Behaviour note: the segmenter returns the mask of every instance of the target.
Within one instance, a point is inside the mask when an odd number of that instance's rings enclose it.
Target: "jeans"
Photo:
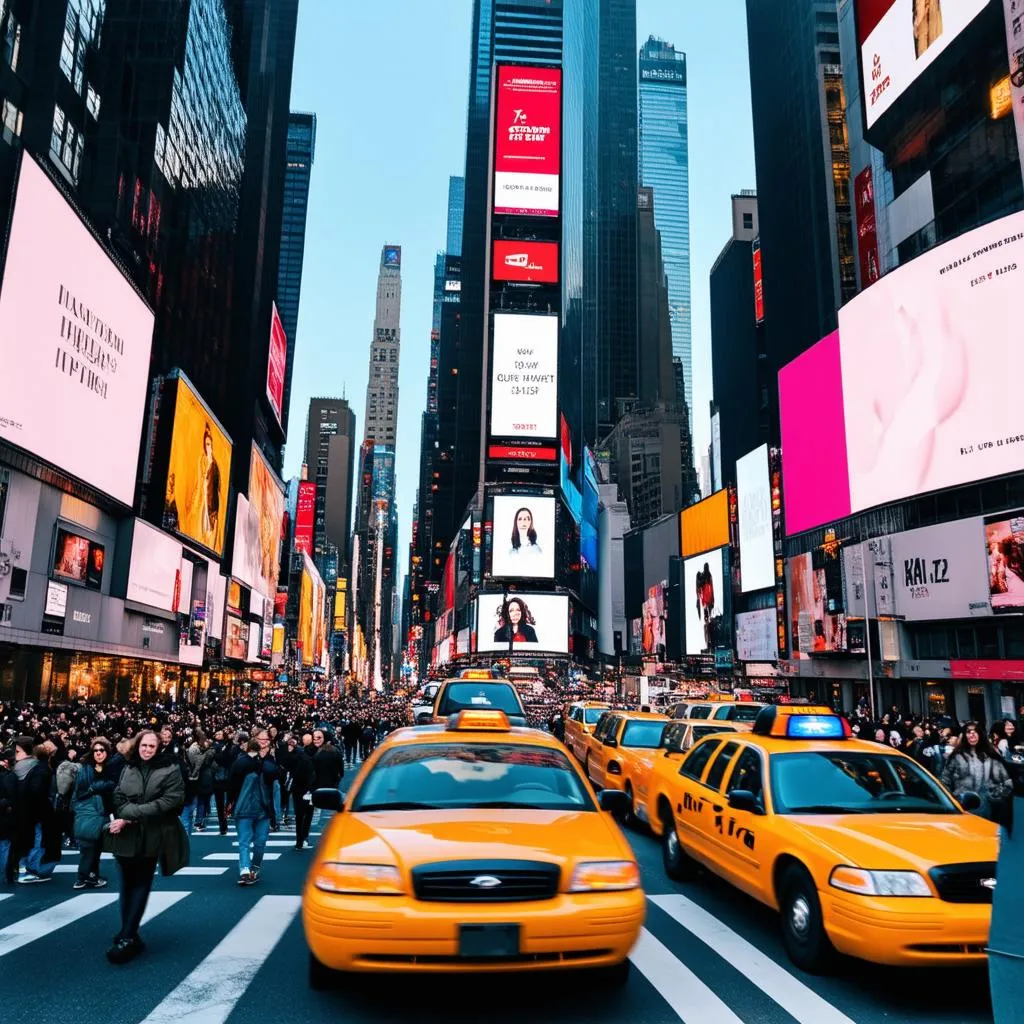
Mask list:
[[[197,798],[196,817],[195,824],[197,829],[205,829],[210,812],[211,794],[200,794]]]
[[[193,832],[193,826],[197,818],[197,812],[198,798],[192,797],[190,800],[186,801],[180,815],[180,819],[186,831],[190,836]]]
[[[0,884],[14,880],[8,876],[8,872],[11,844],[11,840],[0,840]]]
[[[227,833],[228,825],[228,817],[226,811],[226,790],[222,787],[217,787],[214,792],[214,797],[218,821],[219,830],[221,834]]]
[[[86,881],[98,877],[101,852],[101,844],[99,840],[93,840],[79,839],[80,858],[78,869],[78,881]]]
[[[279,780],[274,780],[273,788],[274,821],[279,824],[282,820],[281,799],[281,788]]]
[[[24,858],[25,867],[29,873],[42,877],[50,877],[54,871],[57,862],[45,862],[45,852],[43,848],[42,829],[41,825],[35,825],[34,846]]]
[[[116,856],[121,875],[120,905],[121,929],[115,940],[137,938],[138,929],[145,911],[152,886],[157,862],[156,858]]]
[[[269,818],[238,818],[237,827],[239,847],[239,867],[240,873],[248,872],[251,868],[260,869],[269,835],[270,827]]]

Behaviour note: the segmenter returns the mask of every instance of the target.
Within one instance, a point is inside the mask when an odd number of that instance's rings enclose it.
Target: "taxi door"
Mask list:
[[[577,705],[571,708],[565,724],[565,744],[573,755],[582,763],[584,754],[580,749],[580,741],[582,734],[583,708]]]
[[[608,713],[602,716],[593,733],[587,740],[587,753],[585,757],[585,768],[591,781],[599,788],[607,788],[607,768],[610,755],[618,743],[617,736],[622,719],[614,714]]]
[[[682,761],[674,780],[670,794],[679,839],[690,855],[704,862],[709,861],[708,833],[713,823],[713,804],[711,791],[704,785],[703,780],[709,764],[715,760],[723,744],[719,736],[711,736],[695,745]]]

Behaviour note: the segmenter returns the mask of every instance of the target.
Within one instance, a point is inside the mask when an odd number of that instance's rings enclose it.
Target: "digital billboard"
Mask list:
[[[280,564],[281,533],[284,514],[284,496],[281,484],[258,448],[253,444],[251,452],[249,487],[249,497],[239,494],[238,500],[232,571],[236,578],[272,601],[276,595]]]
[[[148,383],[154,316],[39,166],[25,153],[22,158],[0,299],[0,437],[127,505],[133,505]]]
[[[762,256],[759,243],[755,243],[752,250],[753,272],[754,301],[755,305],[755,323],[760,325],[764,320],[763,275],[762,268]]]
[[[774,587],[776,582],[772,516],[771,488],[769,470],[768,445],[763,445],[736,461],[741,592],[747,592]]]
[[[279,424],[283,424],[283,405],[287,360],[287,338],[275,303],[272,303],[272,313],[266,385],[266,392],[269,403]]]
[[[777,637],[777,612],[772,608],[737,614],[735,620],[736,653],[738,661],[769,662],[776,661],[779,655]]]
[[[389,245],[385,245],[382,251],[382,266],[387,267],[401,268],[401,246]]]
[[[550,579],[554,577],[555,533],[555,498],[533,494],[513,494],[493,496],[492,573],[494,577],[533,579]]]
[[[846,615],[841,609],[841,599],[829,596],[828,580],[825,568],[814,568],[812,554],[807,553],[788,559],[789,581],[789,603],[792,649],[799,655],[847,652]]]
[[[568,596],[557,594],[488,593],[479,595],[477,601],[477,648],[478,652],[509,651],[511,643],[511,652],[541,651],[568,654]]]
[[[683,598],[685,613],[685,633],[686,655],[713,654],[717,648],[731,647],[731,625],[726,616],[726,595],[724,581],[724,566],[723,549],[719,548],[685,560],[684,571]]]
[[[249,623],[229,614],[226,618],[226,633],[223,646],[225,656],[230,659],[245,660],[248,652]]]
[[[973,20],[988,4],[990,0],[856,0],[857,37],[860,53],[866,123],[869,129],[889,109],[915,80]]]
[[[1024,509],[1009,514],[987,517],[984,521],[990,599],[993,612],[998,614],[1024,612]]]
[[[558,394],[557,381],[559,317],[550,315],[498,314],[493,317],[493,344],[490,433],[492,437],[516,439],[549,439],[557,437]]]
[[[648,588],[647,595],[642,607],[641,650],[644,655],[664,656],[666,642],[665,633],[667,610],[666,599],[667,581],[662,581]]]
[[[91,540],[65,528],[57,528],[51,576],[55,579],[82,585],[97,591],[101,588],[105,558],[105,548],[103,544]]]
[[[553,242],[499,240],[494,241],[492,268],[492,276],[495,281],[534,283],[557,283],[559,279],[559,245]]]
[[[298,625],[298,642],[301,646],[301,663],[306,666],[320,665],[325,641],[326,588],[312,560],[304,552],[300,586],[299,618]]]
[[[127,600],[160,609],[166,612],[175,613],[181,610],[182,576],[182,547],[178,541],[142,520],[136,519],[133,525],[132,545],[126,596]]]
[[[494,212],[498,214],[519,214],[557,217],[559,210],[560,138],[561,110],[561,70],[557,68],[526,67],[499,65],[497,71],[496,94]]]
[[[680,552],[685,557],[730,544],[728,491],[724,489],[680,512]]]
[[[223,553],[228,512],[228,499],[233,445],[230,439],[187,381],[179,376],[176,389],[170,451],[165,489],[162,523],[164,528],[196,543],[220,558]]]
[[[316,498],[316,484],[312,481],[299,481],[294,530],[294,551],[312,554],[314,538],[314,525]]]
[[[880,278],[880,263],[877,232],[876,211],[874,197],[872,166],[868,165],[856,176],[854,186],[854,204],[858,244],[859,265],[861,277],[861,289],[866,288]]]

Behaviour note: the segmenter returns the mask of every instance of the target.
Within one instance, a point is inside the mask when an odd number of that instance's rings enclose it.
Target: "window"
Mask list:
[[[15,105],[5,98],[2,105],[2,136],[6,142],[12,143],[14,138],[20,136],[23,122],[23,114]]]
[[[715,790],[719,789],[724,778],[726,771],[734,756],[739,748],[739,744],[735,742],[728,742],[715,760],[706,780],[706,785]]]
[[[726,791],[727,795],[736,790],[744,790],[753,793],[759,804],[763,807],[763,772],[760,754],[753,747],[747,747],[742,753],[730,778]]]
[[[619,720],[617,716],[606,713],[602,717],[595,730],[594,735],[596,740],[603,743],[608,737],[613,735],[617,726]]]
[[[653,749],[659,746],[662,734],[665,728],[665,723],[658,720],[643,721],[642,720],[628,722],[623,732],[620,745],[627,748],[644,748]]]
[[[693,748],[681,766],[679,774],[692,778],[699,781],[713,753],[719,748],[721,741],[717,739],[708,739]]]
[[[21,37],[21,27],[12,14],[8,14],[4,43],[4,59],[13,71],[17,70],[19,62]]]
[[[692,719],[708,719],[711,715],[711,707],[708,705],[694,705],[689,710],[688,717]]]
[[[15,567],[11,569],[9,599],[24,601],[27,587],[27,570]]]
[[[743,220],[743,228],[749,230],[753,228],[753,214],[749,212],[744,212],[742,216]]]

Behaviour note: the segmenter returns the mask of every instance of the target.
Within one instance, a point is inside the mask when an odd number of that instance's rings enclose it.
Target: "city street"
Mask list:
[[[76,854],[67,852],[54,881],[0,893],[0,991],[7,1019],[44,1024],[80,1020],[120,1024],[171,1022],[202,1024],[258,1019],[297,1022],[331,1019],[348,1024],[394,1021],[552,1021],[719,1024],[734,1022],[825,1024],[913,1022],[979,1024],[990,1020],[986,979],[980,971],[956,974],[882,969],[850,961],[840,962],[832,977],[811,977],[788,967],[772,914],[705,874],[696,885],[682,886],[665,879],[657,843],[648,836],[631,834],[649,895],[647,927],[633,954],[634,977],[622,992],[597,989],[583,973],[482,979],[348,979],[333,993],[312,992],[306,982],[306,951],[300,916],[301,886],[312,852],[297,853],[288,834],[273,834],[260,884],[250,889],[235,886],[237,838],[206,832],[193,838],[192,866],[171,879],[158,879],[142,933],[149,949],[138,960],[120,969],[107,964],[102,954],[116,928],[116,866],[108,862],[103,869],[112,884],[100,893],[71,891]]]

